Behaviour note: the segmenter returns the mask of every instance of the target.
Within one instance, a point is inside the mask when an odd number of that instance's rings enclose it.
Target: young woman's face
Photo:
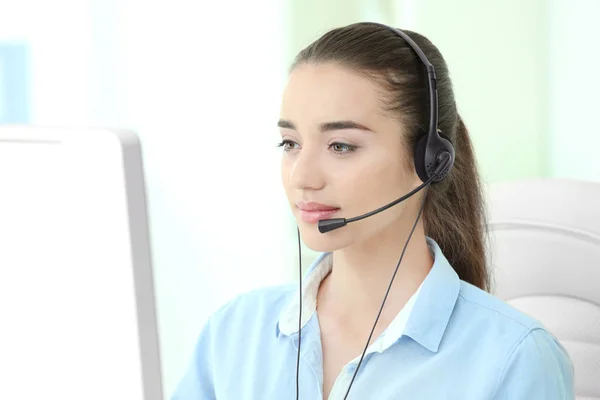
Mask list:
[[[407,153],[402,140],[402,125],[383,111],[381,93],[372,81],[346,68],[333,64],[302,64],[294,69],[290,76],[283,95],[279,125],[283,144],[282,163],[282,180],[287,197],[305,244],[314,251],[332,251],[363,241],[376,238],[385,229],[396,229],[403,215],[409,214],[406,201],[376,215],[324,234],[319,233],[316,220],[341,217],[350,218],[376,209],[406,194],[421,183],[412,168],[407,168]],[[309,202],[315,202],[338,211],[321,214],[302,209],[319,208]],[[408,201],[412,204],[417,196],[413,196]]]

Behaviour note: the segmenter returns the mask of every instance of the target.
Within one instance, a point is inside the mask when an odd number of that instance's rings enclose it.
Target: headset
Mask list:
[[[417,141],[414,152],[414,164],[417,175],[423,183],[415,189],[398,199],[382,207],[368,213],[352,218],[335,218],[318,221],[318,229],[323,234],[342,227],[348,223],[357,221],[379,213],[407,199],[425,187],[423,198],[417,217],[406,242],[387,290],[360,359],[345,395],[344,399],[347,398],[363,359],[384,306],[393,282],[409,242],[416,227],[424,207],[426,195],[430,185],[443,181],[448,175],[454,164],[455,154],[454,147],[450,141],[440,136],[443,132],[438,129],[438,106],[437,79],[434,67],[417,44],[404,31],[379,23],[371,23],[389,30],[404,40],[414,51],[427,70],[429,99],[429,126],[426,134]],[[302,321],[302,276],[300,232],[298,227],[299,275],[299,293],[300,301],[298,325],[298,343],[296,373],[296,400],[299,400],[299,375]]]

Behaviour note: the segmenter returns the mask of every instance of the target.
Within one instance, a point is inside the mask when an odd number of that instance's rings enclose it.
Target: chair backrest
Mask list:
[[[590,182],[562,179],[535,179],[494,184],[488,188],[488,197],[490,240],[490,264],[493,281],[493,293],[508,303],[542,322],[559,340],[568,351],[574,363],[577,399],[600,399],[600,182]]]

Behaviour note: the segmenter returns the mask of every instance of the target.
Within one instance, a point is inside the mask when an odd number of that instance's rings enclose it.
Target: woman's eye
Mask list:
[[[332,143],[329,147],[336,155],[340,155],[348,153],[356,150],[356,146],[354,146],[343,143],[335,142],[337,143]],[[297,149],[299,145],[295,142],[286,139],[282,141],[278,144],[278,147],[282,147],[285,152],[289,152],[289,151]]]
[[[336,143],[331,144],[330,146],[335,153],[341,154],[350,152],[354,151],[357,147],[350,145],[336,142]]]
[[[278,144],[278,147],[283,147],[284,151],[287,151],[285,152],[292,150],[294,145],[296,145],[298,144],[290,140],[284,140]]]

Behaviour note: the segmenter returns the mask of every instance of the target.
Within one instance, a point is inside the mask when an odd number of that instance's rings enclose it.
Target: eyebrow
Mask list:
[[[354,121],[348,120],[343,120],[339,121],[335,121],[323,123],[319,125],[319,131],[324,132],[337,130],[352,129],[356,129],[364,131],[372,131],[367,127]],[[281,128],[293,129],[294,130],[296,129],[295,125],[291,121],[279,119],[277,126]]]

